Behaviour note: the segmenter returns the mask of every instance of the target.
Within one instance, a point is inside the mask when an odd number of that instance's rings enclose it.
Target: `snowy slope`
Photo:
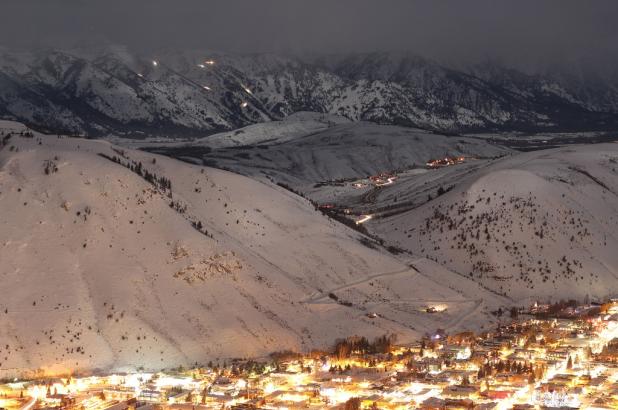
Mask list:
[[[583,300],[586,296],[600,298],[615,295],[618,290],[618,235],[618,143],[572,147],[521,154],[497,161],[485,167],[462,172],[454,179],[438,179],[438,183],[455,185],[452,190],[435,198],[418,208],[383,219],[375,219],[366,224],[368,229],[395,245],[432,259],[449,268],[515,300],[538,297],[556,299],[573,297]],[[398,195],[395,191],[406,186],[390,188],[390,195]]]
[[[422,264],[419,268],[410,267],[372,245],[361,244],[360,235],[316,212],[308,202],[277,187],[228,172],[191,165],[141,151],[123,150],[106,142],[26,133],[20,124],[0,123],[0,281],[3,296],[0,300],[0,368],[2,377],[37,369],[52,373],[81,369],[158,368],[219,358],[261,356],[280,349],[302,350],[329,346],[335,338],[353,334],[372,336],[393,332],[406,342],[438,327],[464,328],[488,323],[487,312],[504,300],[473,285],[465,291],[452,289],[431,279],[433,267]],[[438,301],[453,305],[453,309],[436,316],[425,314],[420,306]],[[382,317],[367,318],[370,311],[380,311]],[[474,302],[484,298],[486,306]]]
[[[185,159],[201,162],[255,177],[267,175],[276,181],[285,183],[297,189],[304,190],[318,182],[346,178],[362,178],[383,172],[414,167],[423,167],[428,160],[449,155],[461,155],[477,157],[495,157],[510,154],[508,149],[474,138],[452,137],[411,128],[381,125],[365,122],[333,124],[322,129],[307,129],[306,122],[293,118],[282,121],[253,125],[228,134],[215,135],[213,139],[207,137],[189,144],[155,144],[150,149]],[[242,142],[250,142],[255,145],[239,146],[236,142],[242,138]],[[272,138],[265,140],[269,134]]]
[[[250,125],[236,130],[212,135],[194,141],[191,145],[198,146],[203,146],[213,148],[221,148],[238,147],[250,145],[266,144],[271,145],[285,142],[323,131],[340,124],[345,124],[350,122],[347,118],[338,116],[311,112],[299,112],[290,115],[279,121],[274,121]],[[176,146],[181,146],[184,144],[176,144]]]

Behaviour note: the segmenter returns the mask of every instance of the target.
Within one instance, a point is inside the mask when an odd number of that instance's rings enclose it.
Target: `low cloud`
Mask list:
[[[4,0],[1,5],[0,22],[0,43],[9,47],[66,47],[107,43],[124,44],[136,49],[176,48],[181,49],[208,49],[236,52],[263,52],[328,53],[382,51],[409,51],[440,60],[469,62],[483,58],[495,58],[522,65],[533,65],[550,61],[588,61],[595,64],[616,63],[618,36],[618,2],[611,0],[580,1],[576,0],[465,0],[422,1],[406,0],[244,0],[211,1],[207,0],[164,1],[160,0]]]

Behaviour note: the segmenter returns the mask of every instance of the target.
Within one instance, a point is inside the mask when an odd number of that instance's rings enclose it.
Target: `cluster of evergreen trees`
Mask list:
[[[198,221],[192,221],[191,224],[193,228],[205,235],[211,238],[213,238],[213,235],[209,233],[210,232],[206,229],[204,227],[201,221],[197,220]]]
[[[547,369],[544,365],[537,365],[533,366],[532,364],[512,361],[508,360],[500,360],[492,363],[487,363],[481,366],[478,371],[477,376],[479,380],[501,373],[512,373],[528,375],[529,382],[532,383],[543,376]]]
[[[393,347],[395,340],[395,335],[384,335],[377,338],[371,343],[366,337],[361,337],[355,336],[344,339],[339,339],[335,342],[334,351],[335,355],[339,358],[348,358],[355,354],[361,355],[382,353],[383,354],[390,353]]]
[[[162,190],[167,191],[171,194],[172,190],[172,185],[170,179],[163,176],[158,176],[155,174],[150,172],[143,167],[141,162],[133,163],[133,168],[134,172],[143,177],[147,181]]]
[[[187,206],[181,202],[177,200],[176,201],[172,200],[169,205],[170,207],[180,214],[185,214],[187,209]]]
[[[172,197],[172,187],[171,180],[163,176],[159,176],[145,168],[141,162],[128,159],[127,162],[123,162],[124,152],[120,150],[122,157],[110,156],[104,153],[99,153],[98,155],[109,160],[125,167],[143,178],[148,182],[160,190],[167,193],[170,198]]]
[[[343,224],[359,232],[368,237],[368,238],[361,238],[360,240],[362,244],[370,248],[375,249],[374,245],[369,238],[370,238],[382,246],[384,245],[384,240],[373,235],[371,235],[364,225],[358,224],[353,220],[348,217],[339,209],[322,207],[315,201],[307,197],[301,192],[295,189],[283,182],[276,182],[277,185],[301,197],[306,199],[314,206],[315,210],[319,211],[324,215],[331,219]],[[390,246],[385,249],[393,254],[399,254],[405,251],[402,249],[394,246]],[[271,182],[275,182],[272,178],[268,178]],[[449,187],[444,193],[451,189],[453,187]],[[346,181],[344,178],[340,181]],[[319,182],[316,186],[320,186]]]
[[[45,175],[49,175],[53,173],[56,173],[58,170],[57,163],[56,165],[55,161],[49,160],[45,160],[44,163],[44,171]]]
[[[164,176],[159,176],[153,172],[151,172],[143,166],[142,162],[132,160],[127,156],[123,150],[113,149],[119,156],[115,155],[111,156],[104,153],[99,153],[98,155],[113,162],[123,166],[140,176],[160,191],[166,193],[169,198],[173,198],[172,187],[172,181]],[[202,222],[198,220],[193,220],[189,217],[185,216],[191,223],[192,227],[208,237],[214,238],[203,226]],[[171,199],[169,206],[181,215],[185,214],[187,210],[187,206],[180,201]],[[153,159],[152,163],[156,164],[156,159]],[[123,158],[127,160],[123,162]]]
[[[12,133],[8,133],[8,134],[2,137],[2,139],[0,139],[0,148],[1,148],[7,145],[12,136]]]

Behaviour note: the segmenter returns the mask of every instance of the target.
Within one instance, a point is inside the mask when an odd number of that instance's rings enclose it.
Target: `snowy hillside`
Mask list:
[[[195,166],[141,151],[122,149],[103,141],[56,137],[32,133],[19,124],[3,122],[0,126],[0,268],[2,296],[0,300],[0,368],[2,377],[39,369],[51,373],[82,369],[159,368],[220,358],[261,356],[282,349],[304,350],[330,346],[335,338],[356,334],[372,337],[395,332],[401,341],[409,341],[438,327],[463,328],[488,326],[489,312],[506,301],[471,282],[454,290],[437,278],[457,276],[423,259],[402,263],[372,242],[315,211],[308,202],[280,188],[220,170]],[[428,314],[424,309],[435,302],[450,306],[446,313]]]
[[[346,178],[362,178],[383,172],[424,166],[428,160],[449,155],[462,155],[483,158],[491,158],[511,154],[510,150],[497,145],[491,145],[480,139],[447,136],[405,127],[380,125],[368,122],[340,123],[331,120],[326,127],[322,122],[307,122],[306,118],[313,118],[318,114],[305,113],[304,119],[292,116],[284,120],[249,126],[230,133],[213,135],[188,144],[142,144],[142,148],[188,160],[210,165],[259,178],[269,177],[278,182],[282,182],[304,192],[316,183]]]
[[[351,123],[346,117],[310,112],[299,112],[290,115],[279,121],[274,121],[263,123],[255,124],[235,130],[208,136],[192,142],[191,146],[202,146],[216,149],[220,148],[241,147],[251,145],[267,145],[279,144],[326,130],[337,125]],[[183,144],[178,144],[175,146],[183,146]]]
[[[19,120],[43,130],[95,136],[122,135],[140,138],[146,135],[198,137],[255,123],[281,119],[300,110],[340,115],[354,121],[363,120],[386,124],[403,125],[448,132],[503,130],[548,131],[615,130],[618,126],[618,84],[613,77],[571,74],[561,69],[535,75],[522,73],[504,66],[486,63],[462,68],[447,67],[414,55],[392,53],[328,56],[312,60],[271,54],[226,54],[209,51],[164,51],[148,53],[135,52],[124,47],[106,47],[92,50],[44,50],[24,52],[0,49],[0,118]]]
[[[465,169],[453,178],[437,178],[432,186],[452,189],[436,197],[435,189],[430,192],[434,198],[420,207],[382,219],[374,219],[366,224],[367,228],[392,244],[432,259],[453,270],[515,300],[538,297],[556,299],[573,297],[582,300],[588,297],[604,298],[618,293],[618,235],[618,143],[563,148],[522,154],[497,161],[485,167]],[[403,197],[409,186],[390,187],[389,196],[397,195],[398,189]],[[423,176],[427,184],[432,171]]]

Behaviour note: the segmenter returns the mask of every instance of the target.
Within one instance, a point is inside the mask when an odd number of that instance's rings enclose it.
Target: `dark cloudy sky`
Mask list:
[[[220,0],[0,0],[0,44],[22,47],[112,43],[147,49],[174,47],[183,49],[196,48],[249,52],[258,51],[325,52],[392,50],[411,51],[434,58],[461,59],[493,57],[532,62],[545,59],[584,58],[596,61],[607,61],[607,56],[618,54],[618,0],[431,0],[425,1],[403,0]]]

